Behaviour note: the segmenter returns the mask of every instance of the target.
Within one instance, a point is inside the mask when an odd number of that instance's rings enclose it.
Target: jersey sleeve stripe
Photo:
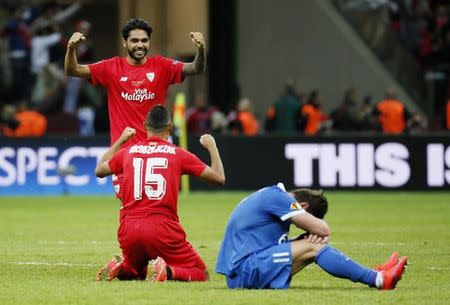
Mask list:
[[[294,216],[302,214],[306,212],[304,209],[300,209],[302,210],[296,210],[283,215],[279,218],[283,221],[287,221],[285,220],[292,218]]]
[[[280,252],[279,253],[275,253],[271,256],[275,257],[288,256],[289,256],[290,253],[288,252]]]
[[[273,262],[276,263],[289,262],[290,260],[290,258],[280,258],[278,259],[273,259]]]

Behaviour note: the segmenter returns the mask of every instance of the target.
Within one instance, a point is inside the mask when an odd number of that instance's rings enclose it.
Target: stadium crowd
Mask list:
[[[57,1],[48,1],[41,5],[34,5],[25,0],[15,5],[10,5],[2,2],[0,9],[0,69],[0,93],[1,129],[0,134],[16,137],[31,136],[40,136],[45,134],[64,133],[87,135],[93,135],[95,131],[95,119],[97,110],[102,107],[102,92],[96,89],[92,85],[77,78],[65,77],[63,69],[64,55],[68,37],[67,33],[78,31],[88,36],[92,23],[76,17],[81,7],[81,3],[62,4]],[[93,61],[93,48],[92,41],[86,41],[79,49],[79,62]],[[98,126],[107,125],[99,121]]]
[[[4,21],[0,23],[0,136],[18,137],[29,136],[41,136],[45,134],[76,134],[88,136],[107,132],[108,120],[106,97],[104,91],[79,78],[65,76],[63,70],[64,56],[69,34],[76,31],[88,37],[91,26],[90,22],[75,18],[81,4],[77,2],[63,6],[57,1],[51,1],[41,6],[32,5],[27,1],[22,1],[16,6],[0,5],[0,15]],[[291,83],[287,83],[283,93],[267,110],[258,110],[266,115],[256,115],[255,105],[250,98],[244,96],[230,105],[237,105],[231,109],[218,109],[213,102],[206,99],[204,92],[195,92],[186,116],[188,132],[198,134],[207,133],[253,136],[259,134],[301,134],[312,135],[320,133],[355,131],[370,131],[394,134],[413,133],[428,130],[427,119],[408,110],[392,89],[387,88],[384,100],[374,101],[370,94],[359,98],[357,88],[344,89],[342,100],[330,101],[335,107],[329,114],[324,111],[320,90],[316,89],[307,94],[301,92]],[[450,25],[448,21],[450,6],[446,1],[431,0],[399,1],[352,1],[348,2],[387,3],[390,8],[390,26],[424,65],[443,67],[447,74],[450,63]],[[78,59],[80,63],[93,63],[94,59],[92,40],[86,39],[78,49]],[[445,112],[446,116],[443,128],[450,129],[450,99],[448,99]]]
[[[449,120],[446,110],[450,94],[450,25],[449,21],[450,13],[450,2],[446,0],[334,0],[334,4],[344,15],[354,17],[359,20],[353,26],[357,28],[367,28],[363,37],[371,42],[369,44],[384,62],[390,62],[385,65],[394,72],[397,78],[410,79],[410,90],[423,90],[421,99],[426,100],[421,107],[428,107],[429,130],[438,130],[444,128],[448,129]]]
[[[236,108],[226,115],[215,107],[207,104],[203,98],[203,94],[196,95],[194,106],[187,110],[187,130],[192,133],[200,134],[205,133],[241,135],[251,136],[259,134],[298,135],[308,135],[325,134],[335,132],[380,132],[388,134],[396,134],[415,133],[427,130],[427,121],[420,115],[411,111],[398,99],[394,90],[388,88],[385,93],[385,98],[374,104],[370,95],[365,96],[359,102],[357,90],[353,88],[347,88],[341,101],[329,114],[322,109],[322,97],[319,90],[315,89],[308,94],[304,94],[298,91],[292,83],[288,81],[284,91],[277,100],[273,102],[267,111],[265,117],[258,120],[254,112],[251,100],[245,97],[239,99]]]
[[[395,1],[390,11],[390,28],[401,41],[415,57],[424,74],[424,79],[432,82],[435,93],[435,99],[434,111],[438,114],[436,120],[445,124],[438,124],[448,128],[449,122],[449,116],[442,116],[448,102],[450,95],[450,4],[448,0],[418,0],[414,1]]]
[[[380,11],[383,17],[379,19],[380,24],[387,24],[391,31],[395,33],[397,38],[416,56],[418,61],[426,68],[442,66],[448,66],[450,63],[450,25],[448,22],[450,14],[450,2],[447,0],[335,0],[335,3],[342,9],[346,11]]]

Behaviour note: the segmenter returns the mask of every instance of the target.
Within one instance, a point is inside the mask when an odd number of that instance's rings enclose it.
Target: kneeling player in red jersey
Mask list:
[[[169,112],[163,106],[157,105],[149,112],[144,123],[148,134],[148,138],[131,146],[119,148],[136,134],[135,129],[127,127],[119,138],[104,155],[94,171],[99,178],[114,174],[123,174],[124,182],[122,207],[120,211],[120,225],[118,231],[118,240],[124,256],[117,255],[98,272],[96,280],[111,280],[115,278],[123,280],[146,280],[148,261],[153,260],[154,279],[158,281],[172,280],[191,281],[204,281],[209,279],[206,266],[191,244],[186,239],[186,235],[179,222],[177,211],[177,202],[180,179],[183,174],[195,176],[214,184],[221,185],[225,184],[225,175],[221,159],[214,138],[210,135],[203,135],[200,139],[201,145],[207,149],[211,158],[211,166],[206,165],[197,156],[166,141],[172,130],[172,124]]]

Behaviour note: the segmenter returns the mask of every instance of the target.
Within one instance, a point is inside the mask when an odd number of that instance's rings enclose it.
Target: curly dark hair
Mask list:
[[[328,210],[328,203],[327,199],[323,194],[323,190],[313,190],[304,188],[302,189],[296,189],[291,192],[299,203],[303,202],[307,202],[309,205],[305,210],[309,213],[313,215],[318,218],[323,219]]]
[[[132,18],[123,26],[121,30],[122,36],[123,39],[127,40],[129,36],[129,34],[132,30],[139,29],[143,30],[147,33],[149,40],[150,38],[152,33],[152,29],[151,27],[145,20],[136,18]]]

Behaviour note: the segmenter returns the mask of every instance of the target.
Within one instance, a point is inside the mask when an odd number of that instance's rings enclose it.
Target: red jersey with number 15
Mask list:
[[[180,179],[183,174],[187,174],[193,176],[198,176],[202,173],[206,166],[197,156],[166,141],[157,137],[152,137],[128,147],[123,148],[109,160],[108,164],[112,172],[117,175],[123,174],[123,196],[120,220],[124,217],[142,217],[158,215],[167,217],[172,220],[178,221],[177,206],[178,195],[180,183]]]
[[[137,66],[130,65],[126,59],[121,57],[115,57],[108,59],[89,65],[90,71],[90,82],[95,85],[99,84],[104,86],[107,90],[110,127],[110,132],[111,144],[115,142],[121,135],[125,127],[131,127],[136,129],[136,134],[126,145],[130,145],[146,139],[147,135],[143,127],[143,122],[145,121],[147,113],[157,104],[165,105],[165,99],[167,90],[169,85],[182,82],[183,81],[182,70],[183,63],[159,56],[149,57],[143,65]]]

